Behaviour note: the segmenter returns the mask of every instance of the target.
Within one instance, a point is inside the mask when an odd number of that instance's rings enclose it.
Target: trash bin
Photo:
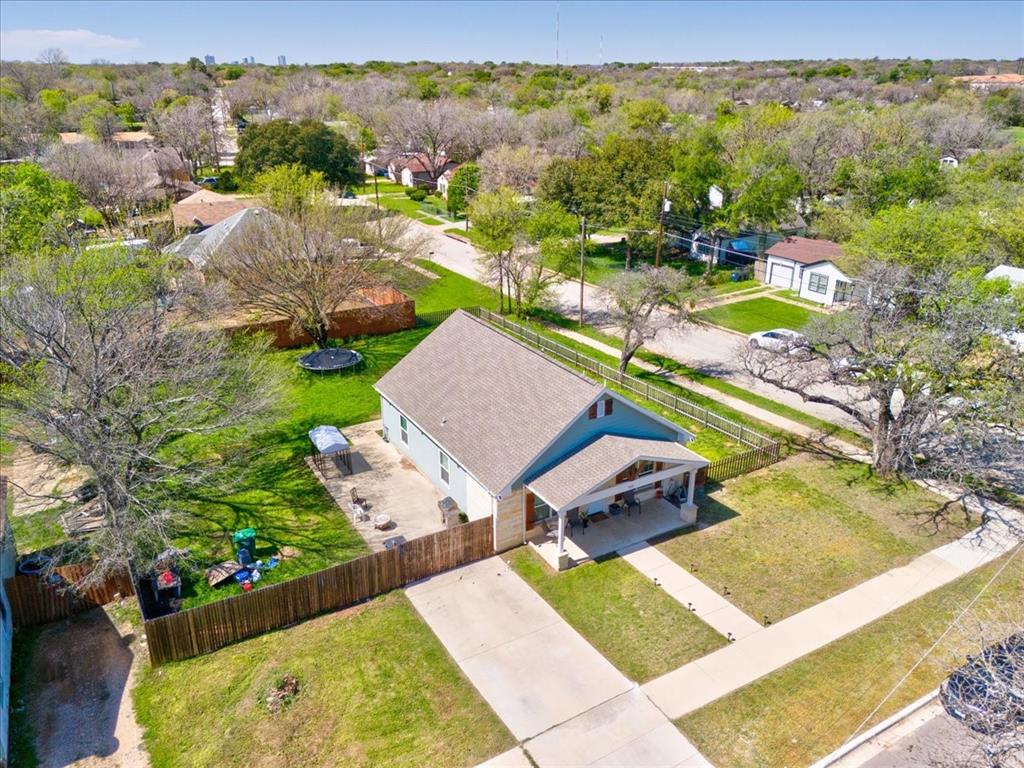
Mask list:
[[[232,537],[232,542],[236,551],[243,549],[247,549],[250,555],[255,556],[256,537],[257,533],[255,529],[251,528],[245,528],[235,532]]]

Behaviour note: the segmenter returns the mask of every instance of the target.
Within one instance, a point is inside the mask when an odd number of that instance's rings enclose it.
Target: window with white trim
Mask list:
[[[410,444],[409,443],[408,428],[408,423],[407,419],[404,415],[400,415],[400,432],[401,442],[406,445]]]
[[[442,482],[446,485],[450,484],[450,457],[442,451],[439,451],[440,477]]]
[[[809,276],[808,287],[809,291],[820,294],[827,294],[829,279],[827,275],[817,273],[813,273]]]

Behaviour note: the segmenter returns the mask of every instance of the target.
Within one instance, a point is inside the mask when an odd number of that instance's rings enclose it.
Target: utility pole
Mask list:
[[[667,180],[664,185],[664,189],[659,224],[658,237],[656,246],[655,267],[660,267],[662,243],[663,238],[665,214],[670,210],[671,204],[667,197],[669,188],[669,184]]]
[[[581,328],[584,323],[584,288],[585,282],[584,278],[585,258],[586,226],[586,218],[584,214],[581,218],[580,262],[580,288],[579,311],[579,324]]]

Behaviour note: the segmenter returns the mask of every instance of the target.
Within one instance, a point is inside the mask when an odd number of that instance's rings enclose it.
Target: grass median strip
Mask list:
[[[319,618],[225,648],[212,654],[147,670],[134,691],[136,711],[154,768],[184,765],[223,768],[257,765],[347,766],[474,765],[514,746],[514,738],[456,666],[438,639],[418,616],[402,592],[394,592],[358,608]],[[267,696],[287,674],[298,680],[298,693],[275,713],[268,711]]]
[[[682,731],[714,765],[743,767],[808,765],[840,746],[914,665],[1005,562],[1007,556],[933,592],[888,615],[677,721]],[[964,662],[968,653],[978,653],[978,639],[970,628],[988,624],[990,631],[1012,617],[1024,600],[1024,558],[1018,554],[972,609],[959,630],[949,634],[864,727],[875,725],[938,686],[953,668]],[[921,765],[929,762],[930,755],[921,754]]]
[[[642,682],[667,672],[725,645],[727,640],[618,556],[603,558],[557,574],[527,546],[519,548],[507,556],[515,570],[571,625],[629,678]]]

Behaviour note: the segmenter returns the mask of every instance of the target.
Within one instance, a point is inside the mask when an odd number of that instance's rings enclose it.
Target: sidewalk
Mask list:
[[[992,519],[981,528],[915,559],[906,565],[887,572],[650,682],[642,687],[654,703],[672,719],[676,719],[734,691],[944,585],[1008,552],[1016,546],[1023,546],[1010,527],[1021,516],[1007,509],[1003,512],[1009,520]]]
[[[721,634],[738,640],[763,630],[764,627],[647,542],[618,551],[622,558],[700,618]]]

